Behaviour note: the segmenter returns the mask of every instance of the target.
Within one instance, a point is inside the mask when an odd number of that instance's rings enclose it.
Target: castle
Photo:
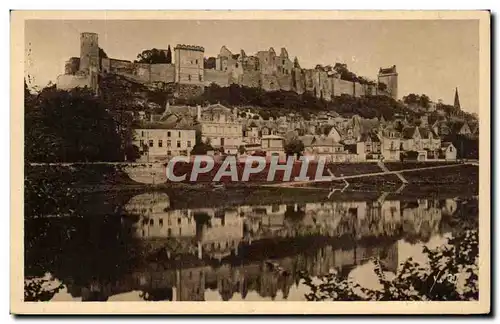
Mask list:
[[[217,57],[204,58],[204,47],[179,44],[174,49],[174,59],[172,64],[151,64],[101,57],[98,41],[98,34],[85,32],[80,35],[80,57],[72,57],[66,62],[65,73],[57,78],[57,87],[61,89],[69,89],[86,86],[98,92],[98,75],[103,74],[118,74],[144,84],[153,84],[158,83],[175,85],[175,96],[180,97],[191,97],[203,93],[204,87],[214,83],[222,87],[236,84],[248,87],[261,88],[267,91],[285,90],[300,93],[309,92],[320,98],[327,100],[343,94],[359,97],[366,95],[385,95],[397,99],[398,74],[395,66],[379,69],[378,82],[354,82],[341,79],[339,74],[330,66],[324,67],[319,65],[312,69],[301,69],[298,59],[291,60],[286,49],[282,47],[278,55],[272,47],[266,51],[259,51],[254,55],[248,55],[242,50],[235,55],[223,45]]]

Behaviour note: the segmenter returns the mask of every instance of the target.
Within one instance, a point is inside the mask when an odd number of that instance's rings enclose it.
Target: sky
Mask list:
[[[223,44],[235,54],[243,48],[248,56],[273,47],[278,54],[282,46],[286,48],[291,59],[297,57],[302,68],[313,68],[316,64],[333,65],[337,62],[346,63],[349,69],[358,75],[375,80],[380,67],[397,66],[399,99],[408,93],[427,94],[434,102],[441,98],[445,103],[453,104],[455,88],[458,88],[462,109],[477,113],[479,104],[479,22],[475,20],[302,20],[295,21],[247,20],[101,20],[27,20],[25,28],[25,74],[30,76],[30,85],[42,87],[56,80],[57,76],[64,73],[64,63],[70,57],[80,55],[79,35],[82,31],[99,33],[99,44],[111,58],[134,60],[139,53],[146,49],[174,47],[178,43],[204,46],[206,56],[217,56]]]

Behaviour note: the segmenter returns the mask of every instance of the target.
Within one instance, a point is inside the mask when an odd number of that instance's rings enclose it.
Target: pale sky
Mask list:
[[[112,21],[98,20],[87,21],[67,20],[31,20],[26,22],[26,73],[33,77],[35,86],[43,87],[50,81],[55,82],[58,75],[64,73],[64,63],[71,56],[79,56],[79,33],[84,32],[95,32],[99,34],[99,44],[111,58],[134,60],[143,49],[173,47],[179,43],[205,46],[205,56],[216,56],[224,44],[235,54],[243,48],[248,56],[273,47],[279,55],[281,47],[285,47],[291,59],[297,56],[302,68],[312,68],[317,64],[332,65],[336,62],[346,63],[349,69],[357,74],[375,80],[380,67],[396,66],[399,74],[398,93],[400,98],[409,93],[427,94],[434,102],[441,98],[445,103],[453,104],[455,87],[458,87],[462,109],[472,112],[478,112],[479,98],[479,22],[475,20],[437,20],[381,21],[339,20],[295,21],[203,20],[197,21],[175,20]]]

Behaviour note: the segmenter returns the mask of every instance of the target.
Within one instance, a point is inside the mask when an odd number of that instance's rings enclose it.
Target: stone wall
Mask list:
[[[354,93],[354,87],[353,82],[334,78],[333,81],[333,90],[334,96],[340,96],[343,94],[351,95],[351,97]]]
[[[262,74],[261,77],[261,87],[266,91],[275,91],[280,90],[280,86],[279,81],[276,75],[266,74]]]
[[[56,83],[56,87],[59,89],[64,90],[70,90],[76,88],[92,87],[91,86],[91,81],[88,75],[68,75],[64,74],[66,75],[61,75],[57,77]]]
[[[292,77],[290,74],[286,75],[282,74],[279,74],[277,77],[278,83],[281,90],[290,91],[292,91],[293,90],[292,85]]]
[[[365,95],[365,85],[363,85],[359,83],[354,83],[354,92],[353,96],[358,97],[360,97]]]
[[[294,68],[292,71],[292,85],[294,89],[297,93],[301,94],[305,92],[305,81],[306,83],[305,77],[300,68]]]
[[[164,82],[166,83],[175,82],[175,65],[173,64],[154,64],[150,65],[150,82]]]
[[[259,88],[261,80],[261,76],[260,71],[246,71],[241,75],[240,84],[241,85],[247,87]]]
[[[229,86],[229,74],[226,72],[213,69],[206,69],[205,68],[204,73],[205,86],[208,86],[213,83],[217,84],[218,86],[225,87]]]

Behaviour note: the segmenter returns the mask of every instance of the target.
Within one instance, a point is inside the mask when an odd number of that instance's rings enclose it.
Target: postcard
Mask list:
[[[11,11],[11,314],[486,314],[490,312],[490,11]]]

